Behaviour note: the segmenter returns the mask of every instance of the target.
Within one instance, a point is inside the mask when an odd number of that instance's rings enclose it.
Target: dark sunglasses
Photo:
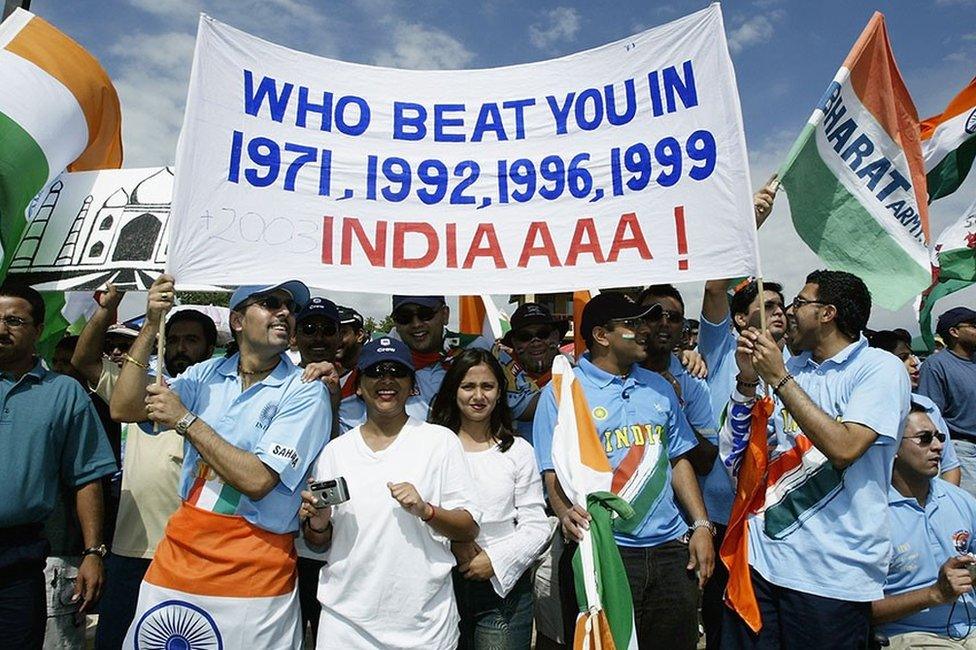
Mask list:
[[[669,322],[675,324],[680,323],[684,324],[684,315],[680,312],[662,309],[659,313],[652,312],[643,317],[646,320],[650,322],[655,322],[663,317]]]
[[[385,376],[389,376],[398,379],[408,377],[412,374],[409,368],[399,363],[393,362],[381,362],[368,367],[363,370],[363,376],[373,379],[377,379]]]
[[[270,295],[255,300],[252,304],[256,304],[270,312],[276,312],[284,305],[291,314],[295,314],[299,311],[297,303],[292,299],[283,299],[274,295]]]
[[[516,343],[524,344],[536,339],[544,340],[548,339],[555,330],[552,326],[543,326],[533,330],[527,329],[521,329],[512,333],[512,340]]]
[[[336,335],[338,331],[338,329],[335,324],[330,321],[322,322],[303,321],[298,327],[302,334],[309,336],[315,335],[316,333],[320,332],[325,336],[330,337]]]
[[[944,443],[946,439],[945,434],[941,432],[932,430],[927,430],[919,433],[919,434],[912,436],[905,436],[905,438],[915,439],[920,446],[927,446],[932,443],[933,439],[937,439],[940,443]]]
[[[393,321],[400,325],[406,325],[411,323],[415,317],[419,318],[422,322],[427,322],[435,318],[440,310],[439,308],[433,308],[425,306],[419,306],[416,310],[406,309],[399,309],[392,314]]]

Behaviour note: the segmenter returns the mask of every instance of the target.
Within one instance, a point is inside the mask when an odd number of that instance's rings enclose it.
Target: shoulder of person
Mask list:
[[[964,504],[971,514],[976,518],[976,498],[964,489],[939,477],[934,477],[932,482],[938,485],[944,493],[948,495],[956,504]]]
[[[670,382],[657,372],[636,365],[632,367],[632,374],[635,379],[659,392],[664,396],[668,396],[669,392],[674,394],[674,389]]]
[[[904,364],[898,357],[880,348],[864,347],[856,353],[861,366],[866,369],[878,369],[884,372],[893,372],[892,380],[897,380],[904,372]]]

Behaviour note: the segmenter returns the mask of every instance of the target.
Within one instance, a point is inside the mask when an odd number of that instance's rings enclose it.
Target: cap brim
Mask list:
[[[636,305],[642,311],[633,315],[634,318],[645,318],[649,316],[659,316],[663,313],[664,309],[662,305],[658,303],[650,304],[646,309],[641,305]]]
[[[247,300],[256,296],[261,296],[273,293],[279,290],[283,290],[290,294],[297,305],[300,312],[308,303],[310,299],[310,292],[307,286],[302,282],[298,280],[290,280],[274,285],[265,286],[240,299],[236,304],[230,307],[234,309]]]

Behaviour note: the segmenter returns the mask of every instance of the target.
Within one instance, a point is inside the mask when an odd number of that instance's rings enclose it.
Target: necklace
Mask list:
[[[266,374],[270,372],[275,369],[280,362],[278,359],[273,365],[268,368],[263,370],[249,371],[244,370],[240,361],[239,360],[238,367],[238,372],[240,375],[249,376],[262,374]]]

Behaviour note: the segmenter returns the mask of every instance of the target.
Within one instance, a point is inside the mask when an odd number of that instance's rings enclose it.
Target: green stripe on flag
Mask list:
[[[799,522],[812,514],[817,506],[824,504],[842,483],[842,473],[825,460],[801,485],[791,491],[778,503],[766,509],[764,515],[764,529],[767,536],[774,539],[781,539],[787,536]]]
[[[4,252],[4,260],[0,272],[0,279],[4,277],[26,223],[25,211],[31,200],[42,188],[47,179],[49,171],[47,159],[37,142],[18,124],[0,111],[0,244]]]
[[[921,267],[843,185],[823,161],[818,150],[813,125],[808,125],[801,136],[802,144],[795,147],[780,176],[786,189],[796,231],[812,250],[832,269],[850,272],[860,277],[870,289],[874,303],[889,309],[898,309],[926,288],[931,281],[930,271]]]
[[[973,285],[973,280],[957,279],[949,279],[936,284],[923,299],[919,314],[920,333],[928,351],[934,350],[935,344],[932,325],[932,312],[935,304],[942,298]]]
[[[212,509],[213,512],[226,515],[232,515],[237,513],[237,509],[241,496],[240,492],[228,484],[224,484]]]
[[[927,175],[927,183],[929,195],[929,203],[955,192],[967,176],[976,158],[976,135],[965,141],[961,146],[947,154]]]
[[[657,461],[642,489],[630,503],[635,513],[633,517],[626,519],[619,518],[614,521],[614,528],[617,532],[632,533],[644,522],[647,516],[658,503],[666,482],[669,478],[668,468],[669,462],[667,451],[667,441],[668,435],[666,431],[661,437],[660,451]]]

